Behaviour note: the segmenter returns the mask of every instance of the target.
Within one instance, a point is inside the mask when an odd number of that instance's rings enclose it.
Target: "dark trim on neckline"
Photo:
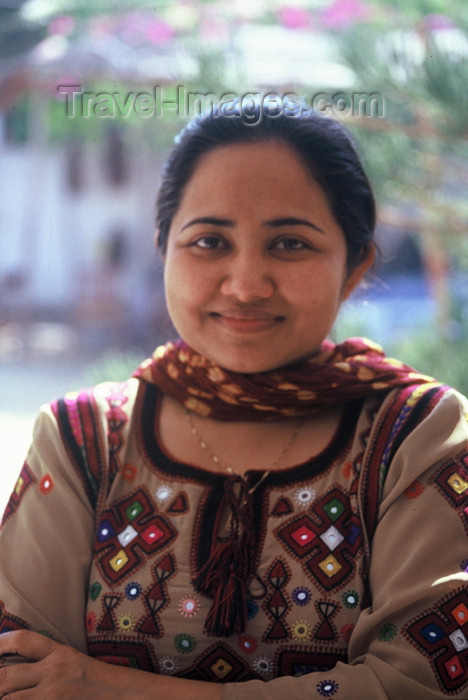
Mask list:
[[[156,469],[166,473],[171,477],[177,476],[207,484],[220,487],[230,475],[211,471],[176,460],[167,455],[158,442],[155,429],[155,421],[161,396],[160,389],[156,386],[145,382],[141,382],[136,413],[137,417],[137,437],[139,445]],[[349,443],[355,431],[362,408],[365,399],[358,399],[344,404],[344,411],[337,429],[329,444],[322,452],[308,460],[295,466],[288,467],[271,472],[262,486],[280,486],[304,479],[320,473],[336,461],[340,454],[348,449]],[[258,469],[251,469],[246,471],[245,476],[246,480],[255,483],[264,470]]]

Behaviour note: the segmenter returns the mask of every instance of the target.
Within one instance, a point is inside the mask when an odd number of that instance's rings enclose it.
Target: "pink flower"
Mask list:
[[[456,26],[452,20],[444,15],[440,14],[428,14],[424,19],[424,24],[426,28],[430,31],[438,31],[456,28]]]
[[[169,24],[161,20],[155,19],[148,23],[144,33],[147,40],[154,44],[162,44],[171,40],[174,35],[174,31]]]
[[[49,24],[48,30],[50,35],[56,34],[60,35],[65,36],[69,35],[75,28],[75,22],[72,16],[66,15],[60,15],[53,18]]]
[[[322,23],[327,27],[331,29],[343,29],[356,23],[365,21],[369,19],[371,14],[369,6],[360,0],[336,0],[329,5],[321,14]]]
[[[300,29],[308,26],[310,22],[310,16],[307,10],[303,8],[291,6],[285,6],[279,10],[279,17],[282,24],[289,29]]]

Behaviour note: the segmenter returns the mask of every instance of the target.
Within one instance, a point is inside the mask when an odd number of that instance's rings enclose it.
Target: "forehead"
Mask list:
[[[217,147],[200,156],[189,181],[202,171],[218,169],[222,170],[228,168],[229,173],[246,177],[254,170],[263,170],[265,176],[269,174],[277,174],[286,168],[295,171],[298,178],[309,180],[313,177],[304,161],[293,147],[284,142],[275,140],[266,140],[264,141],[242,142]]]
[[[244,210],[261,213],[262,209],[280,209],[279,214],[284,214],[284,207],[301,210],[310,209],[331,215],[324,191],[296,151],[285,143],[274,141],[232,144],[216,148],[201,156],[183,191],[178,212],[207,207],[237,206]]]

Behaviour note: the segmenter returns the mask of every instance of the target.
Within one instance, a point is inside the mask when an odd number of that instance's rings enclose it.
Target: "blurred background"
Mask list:
[[[343,310],[336,325],[335,339],[364,334],[385,345],[388,352],[467,393],[468,305],[468,199],[468,4],[455,0],[170,0],[155,0],[150,4],[137,0],[0,0],[0,506],[5,502],[29,444],[34,417],[42,403],[73,389],[107,379],[122,379],[159,344],[173,335],[164,307],[161,264],[154,250],[154,204],[161,166],[175,135],[197,108],[227,94],[236,96],[292,93],[312,105],[314,95],[330,96],[319,105],[350,128],[357,142],[377,195],[379,211],[378,239],[382,254],[374,274]],[[190,112],[179,96],[197,95]],[[362,96],[357,107],[352,96]]]

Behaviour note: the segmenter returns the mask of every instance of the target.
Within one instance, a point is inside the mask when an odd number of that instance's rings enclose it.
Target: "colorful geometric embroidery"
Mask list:
[[[106,398],[109,408],[106,414],[108,429],[108,436],[109,460],[113,470],[118,471],[119,467],[118,454],[124,444],[123,429],[128,421],[128,416],[122,408],[128,401],[128,397],[124,394],[128,383],[115,383]]]
[[[299,620],[291,624],[291,637],[297,641],[305,642],[310,639],[312,630],[310,623],[305,620]]]
[[[142,591],[142,587],[139,583],[131,582],[125,588],[125,595],[128,600],[132,601],[138,599],[140,596]]]
[[[336,652],[326,653],[312,651],[298,650],[296,646],[290,649],[284,647],[278,652],[275,658],[274,663],[278,676],[292,676],[297,677],[316,672],[324,672],[329,671],[336,666],[338,662],[347,662],[347,655],[345,650],[342,654]]]
[[[316,687],[317,691],[321,696],[326,697],[330,697],[334,696],[337,692],[339,688],[339,684],[332,680],[325,680],[318,683]]]
[[[94,509],[96,505],[101,484],[107,482],[107,476],[112,477],[113,471],[108,472],[108,463],[106,446],[102,444],[102,436],[98,428],[101,421],[98,408],[92,390],[86,390],[76,394],[68,394],[64,399],[51,403],[51,409],[59,426],[62,440],[72,465],[80,476],[90,503]]]
[[[328,591],[344,584],[354,572],[356,554],[360,549],[362,541],[362,531],[357,517],[351,511],[349,499],[337,487],[314,504],[313,512],[305,514],[274,531],[280,542],[298,559],[303,561],[305,567],[325,590]]]
[[[98,598],[102,590],[102,585],[98,582],[94,582],[94,583],[90,585],[88,594],[91,601],[96,601]]]
[[[92,640],[88,640],[88,654],[93,657],[109,664],[119,665],[155,673],[159,672],[158,666],[152,645],[125,640],[120,641],[113,638],[112,641]]]
[[[247,616],[249,620],[251,620],[256,617],[259,611],[259,607],[255,600],[249,599],[247,599],[246,602],[247,612]]]
[[[104,631],[108,632],[117,630],[117,623],[114,614],[115,609],[122,598],[121,594],[117,593],[103,596],[102,603],[104,613],[97,627],[98,631]]]
[[[408,625],[402,631],[406,638],[425,656],[429,659],[440,687],[447,692],[457,691],[468,686],[468,592],[464,590],[455,595],[441,600],[433,609],[426,612]]]
[[[296,588],[292,591],[292,599],[295,604],[301,606],[306,606],[310,601],[312,597],[311,591],[306,587],[301,586]]]
[[[88,612],[86,616],[85,624],[86,626],[87,633],[90,633],[94,631],[96,627],[97,619],[96,614],[93,612]]]
[[[119,615],[117,619],[117,629],[121,631],[131,631],[135,628],[136,620],[132,614],[128,612],[124,612]]]
[[[246,634],[241,634],[238,640],[238,646],[244,653],[249,654],[255,653],[258,645],[257,640],[251,636]]]
[[[199,613],[200,607],[200,602],[197,597],[187,595],[182,597],[179,603],[179,610],[180,614],[187,618],[190,618]]]
[[[164,485],[159,486],[154,495],[155,498],[159,503],[163,503],[169,499],[173,495],[173,491],[172,486]]]
[[[301,506],[306,506],[310,505],[313,501],[315,497],[315,493],[314,489],[310,488],[301,488],[296,491],[294,495],[294,499],[297,504]]]
[[[174,639],[174,643],[175,647],[179,653],[186,654],[191,652],[195,649],[197,642],[191,635],[182,633],[177,635]]]
[[[186,671],[179,674],[182,677],[194,679],[225,683],[246,680],[254,677],[247,669],[244,661],[231,649],[222,643],[216,643],[202,654],[196,658],[192,666]]]
[[[12,493],[5,509],[2,521],[2,527],[6,522],[17,510],[29,487],[36,482],[36,478],[34,476],[27,463],[24,463],[23,467],[17,480]]]
[[[337,638],[338,634],[337,629],[331,619],[337,614],[340,606],[330,601],[318,601],[315,605],[316,610],[321,621],[314,631],[313,637],[318,640],[331,641]]]
[[[11,631],[15,630],[24,629],[29,629],[29,625],[25,621],[20,618],[10,614],[6,610],[4,605],[0,600],[0,634]]]
[[[395,625],[391,623],[386,623],[380,628],[379,632],[378,637],[380,641],[385,642],[392,641],[396,637],[397,633],[397,629]]]
[[[390,394],[390,399],[385,405],[385,411],[380,412],[380,419],[376,421],[371,415],[368,425],[372,425],[372,449],[368,451],[367,460],[362,466],[360,478],[355,480],[351,488],[358,487],[361,495],[361,510],[363,514],[365,527],[371,538],[377,524],[382,491],[389,466],[395,453],[407,437],[433,409],[446,390],[444,387],[429,384],[422,387],[408,386]]]
[[[349,642],[355,627],[355,625],[351,623],[348,623],[341,628],[340,633],[341,638],[348,644]]]
[[[424,490],[424,486],[420,481],[416,480],[405,490],[405,496],[409,499],[413,499],[418,497],[422,494]]]
[[[124,480],[129,481],[129,482],[134,480],[136,476],[137,472],[137,469],[135,465],[128,463],[123,466],[123,467],[120,472]]]
[[[168,604],[170,601],[167,588],[167,582],[176,572],[175,560],[171,554],[166,554],[153,568],[154,575],[156,580],[144,594],[144,600],[148,615],[140,620],[136,629],[140,632],[159,638],[162,636],[164,631],[160,621],[159,614]]]
[[[294,508],[290,500],[282,496],[276,503],[271,512],[271,516],[276,517],[281,517],[288,514],[294,512]]]
[[[179,663],[177,659],[171,656],[166,656],[159,658],[160,673],[163,674],[172,675],[178,672],[179,668]]]
[[[166,511],[172,515],[179,515],[184,514],[189,512],[189,503],[188,496],[183,492],[178,494],[169,506]]]
[[[342,596],[342,600],[345,606],[349,609],[353,609],[357,607],[359,603],[360,598],[358,593],[352,589],[348,591],[344,592]]]
[[[152,554],[173,542],[177,534],[170,521],[161,514],[156,514],[149,498],[143,489],[139,489],[136,493],[127,497],[122,501],[103,513],[98,528],[95,549],[98,565],[104,577],[112,583],[119,581],[127,576],[144,561],[146,555]]]
[[[263,606],[266,612],[273,621],[264,636],[264,641],[275,641],[281,639],[285,639],[289,637],[289,632],[282,619],[287,613],[290,606],[283,592],[291,576],[291,574],[286,565],[281,559],[277,559],[270,568],[267,574],[267,578],[268,582],[273,589],[273,593],[268,597]]]
[[[54,484],[52,478],[49,474],[45,474],[41,479],[39,483],[39,489],[41,493],[45,495],[49,493],[53,490]]]
[[[273,671],[273,664],[271,660],[264,656],[260,656],[253,660],[252,665],[253,670],[257,673],[262,676],[270,676]]]
[[[445,498],[458,512],[464,524],[466,530],[468,533],[468,469],[467,467],[468,457],[463,457],[455,460],[452,460],[441,469],[431,481],[431,482]]]

